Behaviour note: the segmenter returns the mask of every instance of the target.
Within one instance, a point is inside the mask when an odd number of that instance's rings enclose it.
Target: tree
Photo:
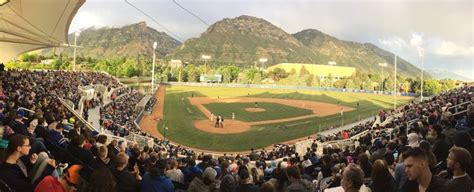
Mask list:
[[[387,77],[385,82],[384,85],[384,90],[389,91],[393,91],[394,84],[394,80],[393,76],[388,76],[390,77]]]
[[[304,67],[306,66],[302,66],[300,69],[299,76],[302,77],[305,75],[310,74],[310,72]]]
[[[258,73],[255,73],[253,80],[254,84],[261,84],[262,80],[262,75],[259,71]]]
[[[25,53],[20,55],[19,60],[25,62],[39,62],[39,57],[37,53]]]
[[[303,78],[305,81],[306,86],[312,86],[313,82],[314,76],[313,74],[306,74]]]
[[[402,83],[401,88],[401,90],[399,91],[406,93],[408,93],[410,90],[410,82],[406,80]]]
[[[428,95],[437,94],[441,93],[442,89],[442,87],[440,83],[436,80],[432,79],[429,79],[424,81],[424,88],[423,92]]]
[[[186,73],[186,78],[188,82],[197,82],[201,73],[199,69],[195,65],[191,64],[188,64],[184,69],[185,75]]]
[[[240,70],[239,68],[235,66],[228,65],[226,66],[222,66],[218,68],[217,72],[223,76],[223,81],[224,83],[228,83],[232,82],[237,79],[239,72],[240,74]]]
[[[171,75],[169,68],[164,68],[166,69],[162,72],[161,77],[161,82],[168,82]]]
[[[124,77],[131,77],[136,76],[138,75],[138,71],[137,62],[135,59],[127,59],[124,63],[120,65],[119,76]]]
[[[281,79],[288,77],[288,75],[290,74],[286,73],[286,71],[282,69],[277,67],[272,70],[268,72],[268,76],[272,79],[276,81],[279,81]]]
[[[340,79],[334,82],[334,87],[337,88],[344,88],[346,83],[347,82],[343,79]]]
[[[442,84],[442,88],[443,92],[444,90],[448,90],[452,89],[456,87],[456,82],[455,80],[451,80],[447,79],[449,80],[441,80],[440,83]]]
[[[313,86],[321,87],[320,77],[319,76],[313,75],[312,87]]]
[[[358,89],[358,87],[354,82],[352,78],[346,80],[346,86],[345,84],[346,88],[351,89]]]
[[[330,74],[329,72],[329,74],[327,78],[328,82],[329,80],[329,86],[327,87],[333,87],[334,79],[331,72]],[[325,80],[326,82],[326,79]]]
[[[332,83],[332,80],[328,78],[326,78],[322,81],[321,86],[324,87],[331,87]]]
[[[51,66],[52,65],[54,69],[59,70],[60,69],[62,64],[62,60],[60,59],[56,59],[52,62]]]
[[[247,81],[246,83],[256,82],[254,80],[256,74],[261,72],[256,69],[252,68],[246,71],[245,72],[245,80]],[[261,76],[260,77],[261,79]]]
[[[290,72],[290,75],[295,75],[296,73],[296,69],[294,68],[292,68]]]

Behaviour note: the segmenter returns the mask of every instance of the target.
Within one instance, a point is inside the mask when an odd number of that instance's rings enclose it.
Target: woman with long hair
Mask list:
[[[395,181],[389,170],[387,165],[384,161],[379,159],[375,161],[373,165],[372,170],[370,177],[372,182],[369,186],[371,188],[372,192],[395,192],[396,188]]]
[[[369,178],[372,171],[372,166],[369,160],[368,154],[362,153],[358,155],[357,163],[363,171],[364,173],[365,178]]]

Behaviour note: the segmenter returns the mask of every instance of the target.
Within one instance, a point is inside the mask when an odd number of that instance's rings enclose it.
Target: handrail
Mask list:
[[[451,115],[455,116],[456,116],[456,115],[464,113],[468,111],[468,109],[462,111],[460,111]]]
[[[449,110],[453,108],[461,106],[465,104],[469,104],[473,103],[470,101],[466,101],[466,102],[455,105],[448,108],[445,110]]]
[[[16,110],[18,111],[21,110],[29,111],[27,112],[35,113],[35,111],[22,107],[20,107]]]
[[[69,106],[68,106],[62,98],[58,97],[58,98],[62,105],[66,107],[71,113],[73,113],[74,116],[83,123],[84,123],[86,127],[90,129],[91,131],[95,131],[100,132],[100,130],[98,130],[92,125],[87,121],[79,114],[75,111]]]

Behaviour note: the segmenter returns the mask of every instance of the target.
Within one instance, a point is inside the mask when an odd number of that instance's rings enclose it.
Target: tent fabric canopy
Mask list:
[[[68,44],[68,32],[71,21],[80,7],[84,4],[85,0],[7,0],[7,3],[0,6],[0,63],[15,59],[19,54],[30,51],[44,48],[64,46]]]

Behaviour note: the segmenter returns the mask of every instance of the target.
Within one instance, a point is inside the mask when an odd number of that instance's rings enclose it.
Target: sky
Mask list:
[[[212,24],[225,18],[233,18],[243,15],[248,15],[263,18],[291,34],[310,28],[315,29],[342,40],[353,41],[361,43],[371,43],[381,48],[394,53],[404,59],[421,68],[421,61],[419,51],[420,46],[424,51],[424,69],[431,69],[446,70],[474,80],[474,0],[468,0],[298,0],[128,0],[129,4],[124,0],[86,0],[85,4],[78,11],[71,24],[70,32],[93,26],[97,27],[112,26],[118,27],[143,21],[158,31],[165,32],[182,42],[190,38],[198,37]],[[199,17],[203,22],[178,6],[175,2]],[[132,6],[142,10],[144,14]]]

